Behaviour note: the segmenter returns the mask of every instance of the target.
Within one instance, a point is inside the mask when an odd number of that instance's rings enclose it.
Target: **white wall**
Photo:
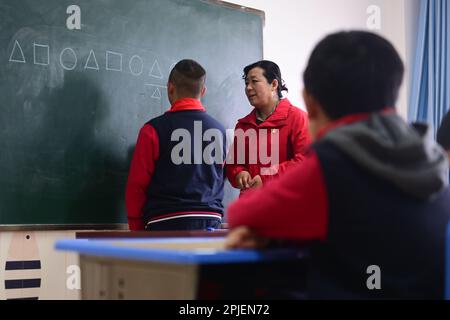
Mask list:
[[[0,300],[37,297],[41,300],[78,300],[81,296],[81,279],[79,269],[79,261],[78,254],[70,252],[60,251],[55,251],[54,246],[56,241],[62,239],[74,239],[77,231],[0,231]],[[5,289],[5,280],[25,280],[27,279],[41,279],[40,286],[32,288],[17,288]],[[30,269],[6,270],[6,261],[16,262],[31,261],[40,261],[40,268]]]
[[[265,11],[266,23],[264,31],[264,58],[275,61],[280,66],[283,77],[290,91],[288,96],[292,103],[304,109],[304,107],[300,92],[303,87],[301,76],[311,52],[316,43],[329,33],[345,29],[367,29],[367,8],[372,5],[378,6],[381,10],[381,28],[378,32],[390,40],[397,49],[409,68],[406,58],[405,13],[405,3],[409,0],[266,0],[232,0],[233,3]],[[406,85],[404,85],[397,106],[400,114],[406,118],[407,110],[407,96]]]
[[[407,65],[410,67],[407,71],[407,78],[408,80],[407,85],[408,99],[411,92],[412,80],[413,66],[415,61],[417,40],[419,24],[419,20],[420,4],[421,0],[407,0],[405,3],[405,19],[406,41],[406,55]]]

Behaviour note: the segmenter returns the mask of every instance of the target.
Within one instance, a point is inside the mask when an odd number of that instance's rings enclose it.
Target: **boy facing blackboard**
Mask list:
[[[182,60],[176,64],[169,75],[168,86],[168,97],[172,108],[162,115],[147,122],[140,131],[130,168],[126,189],[126,204],[130,230],[202,230],[220,227],[223,213],[223,164],[226,151],[225,130],[219,122],[207,114],[200,100],[206,93],[205,81],[207,73],[200,64],[192,60]]]

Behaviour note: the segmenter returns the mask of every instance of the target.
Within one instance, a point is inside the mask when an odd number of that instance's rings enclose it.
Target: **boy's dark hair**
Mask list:
[[[350,32],[341,32],[329,35],[319,43],[313,51],[304,74],[304,83],[306,91],[320,103],[328,117],[335,119],[351,114],[377,111],[389,107],[395,107],[404,72],[403,62],[391,43],[385,39],[373,33],[361,31],[352,31]]]
[[[206,73],[205,69],[198,63],[195,60],[185,59],[178,62],[171,71],[168,81],[174,84],[180,94],[187,97],[196,98],[200,96],[203,87],[205,83]]]
[[[262,60],[249,65],[244,68],[244,72],[243,79],[247,79],[249,71],[257,67],[258,67],[264,70],[264,76],[267,80],[270,85],[276,78],[279,84],[277,90],[278,92],[278,96],[281,100],[282,96],[282,91],[288,92],[288,88],[285,85],[284,81],[281,77],[281,72],[279,66],[275,63],[271,61],[266,60]]]

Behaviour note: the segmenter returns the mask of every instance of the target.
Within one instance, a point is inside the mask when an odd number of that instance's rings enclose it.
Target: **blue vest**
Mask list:
[[[205,112],[194,110],[167,113],[148,122],[157,131],[159,143],[159,158],[156,163],[154,173],[147,194],[147,201],[144,207],[144,218],[146,222],[159,216],[171,213],[195,211],[223,213],[224,209],[222,204],[224,183],[224,171],[223,164],[226,154],[225,130],[221,124]],[[209,164],[205,163],[203,155],[205,148],[212,143],[202,138],[208,129],[214,129],[222,135],[220,163]],[[172,133],[176,130],[189,133],[191,149],[189,157],[191,163],[175,164],[172,158],[172,150],[182,142],[180,137],[172,139]],[[175,152],[176,155],[184,156],[183,152]],[[196,129],[198,135],[194,134]]]
[[[422,201],[405,194],[392,185],[370,174],[329,143],[319,142],[314,147],[323,171],[329,204],[329,223],[326,243],[318,243],[312,247],[309,277],[309,290],[312,298],[323,299],[331,298],[346,299],[398,298],[409,299],[442,299],[444,295],[444,281],[446,228],[450,214],[450,193],[448,189],[430,201]],[[368,279],[377,273],[370,266],[380,267],[381,290],[369,290],[366,284],[376,284],[375,278]]]

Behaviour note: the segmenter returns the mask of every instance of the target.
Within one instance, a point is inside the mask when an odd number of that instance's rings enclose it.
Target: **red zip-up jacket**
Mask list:
[[[266,120],[258,125],[256,118],[256,110],[254,110],[248,115],[238,121],[235,130],[234,142],[227,159],[226,168],[227,177],[232,185],[237,188],[235,176],[243,171],[248,171],[252,177],[260,175],[264,184],[282,174],[295,164],[303,161],[308,147],[311,142],[308,130],[308,118],[307,113],[292,105],[288,99],[281,100],[276,109]],[[245,146],[243,143],[239,144],[239,129],[242,133],[252,137],[245,139]],[[272,151],[276,152],[276,146],[278,149],[278,159],[272,155]]]

